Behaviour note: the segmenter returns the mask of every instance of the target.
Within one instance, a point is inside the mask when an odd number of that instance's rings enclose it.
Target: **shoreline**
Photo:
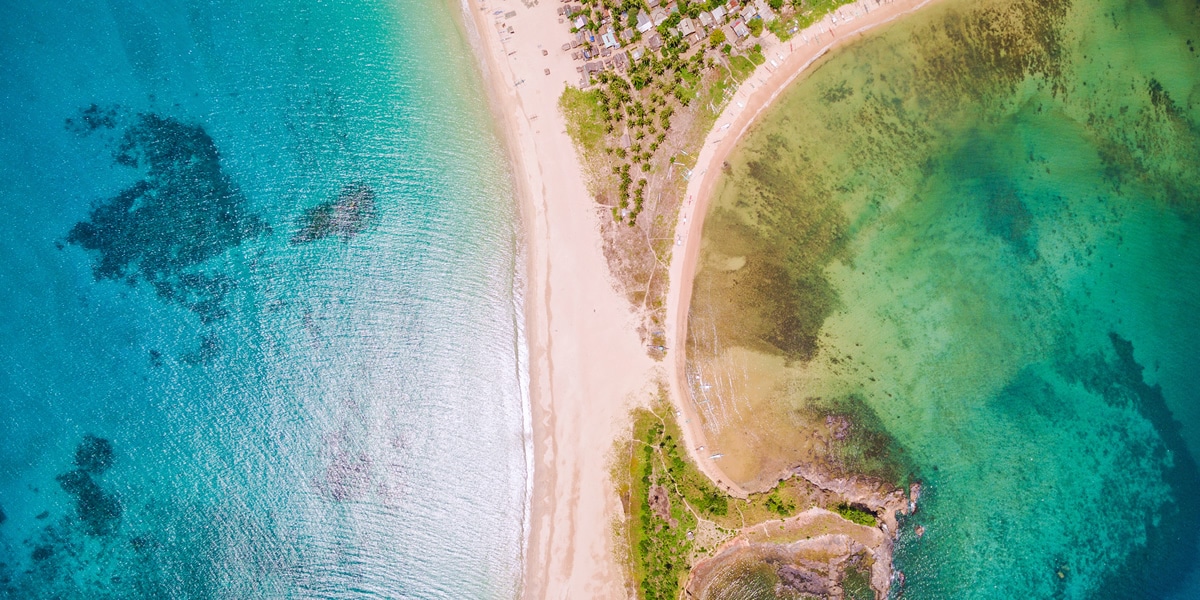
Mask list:
[[[562,92],[577,76],[573,59],[559,48],[568,35],[551,2],[543,5],[523,0],[460,0],[464,28],[477,56],[498,132],[509,159],[520,213],[524,263],[525,334],[528,356],[532,452],[528,462],[532,473],[524,546],[521,598],[626,597],[628,592],[611,527],[623,511],[610,477],[608,461],[614,442],[625,433],[630,408],[651,389],[660,367],[647,356],[634,327],[635,317],[626,299],[618,293],[602,252],[598,218],[602,213],[588,191],[584,171],[557,104]]]
[[[570,34],[555,11],[559,3],[540,4],[535,0],[459,0],[463,28],[477,59],[498,133],[510,163],[513,188],[520,212],[523,268],[528,377],[527,463],[531,472],[524,530],[521,598],[630,596],[611,526],[624,514],[609,474],[609,458],[614,442],[624,436],[630,409],[650,394],[665,374],[685,439],[685,448],[703,473],[732,495],[744,498],[749,494],[697,451],[706,439],[693,403],[682,401],[685,352],[669,357],[663,366],[650,360],[635,329],[637,317],[615,284],[602,250],[599,219],[608,213],[591,198],[583,166],[557,103],[563,90],[577,82],[576,63],[560,45]],[[674,249],[667,300],[667,347],[682,349],[698,244],[704,212],[718,166],[757,117],[799,76],[830,49],[868,30],[937,0],[866,1],[844,6],[786,42],[763,45],[767,61],[738,87],[705,139],[677,222],[676,233],[684,244]],[[735,135],[727,135],[736,120]]]
[[[761,65],[739,86],[705,138],[693,170],[698,176],[689,181],[676,225],[675,238],[683,242],[675,248],[669,271],[669,279],[672,283],[667,295],[666,344],[669,348],[686,349],[687,319],[704,221],[709,200],[721,172],[720,166],[755,122],[797,79],[806,74],[809,68],[831,51],[877,27],[893,22],[940,0],[860,0],[841,7],[797,34],[789,42],[778,42],[762,48],[767,61]],[[670,396],[680,418],[689,453],[702,471],[730,494],[742,498],[760,490],[748,490],[726,477],[715,461],[698,453],[697,448],[709,446],[701,415],[686,384],[686,350],[677,350],[667,361]]]

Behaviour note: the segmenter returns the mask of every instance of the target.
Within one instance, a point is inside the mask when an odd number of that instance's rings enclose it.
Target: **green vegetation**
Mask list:
[[[835,512],[847,520],[860,525],[871,527],[875,527],[877,523],[875,515],[869,511],[849,504],[842,503],[835,506]]]
[[[744,56],[732,56],[729,60],[732,77],[739,82],[743,81],[751,75],[755,69],[755,64],[748,58]]]
[[[624,480],[622,494],[627,508],[626,533],[631,554],[631,570],[641,598],[648,600],[675,600],[691,565],[692,541],[688,534],[695,535],[697,516],[685,503],[671,472],[681,470],[679,456],[672,456],[673,438],[665,432],[665,426],[653,412],[638,409],[634,415],[634,439],[629,443],[627,472],[617,472],[618,482]]]
[[[566,117],[567,129],[570,136],[575,143],[585,150],[593,152],[602,146],[605,132],[604,115],[598,91],[584,91],[574,88],[568,87],[563,93],[559,101],[560,108]]]
[[[761,18],[754,18],[747,23],[747,27],[748,27],[752,36],[757,37],[761,35],[764,27],[764,24]]]

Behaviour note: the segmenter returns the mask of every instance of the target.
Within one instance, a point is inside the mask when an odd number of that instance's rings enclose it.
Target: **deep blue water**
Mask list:
[[[400,0],[4,2],[0,27],[0,472],[0,598],[511,597],[519,584],[527,485],[523,350],[516,216],[502,153],[490,125],[477,74],[449,6]]]

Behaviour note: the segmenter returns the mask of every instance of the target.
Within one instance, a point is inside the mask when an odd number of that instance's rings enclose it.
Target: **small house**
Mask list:
[[[615,34],[611,27],[609,27],[606,32],[603,33],[601,37],[603,45],[607,48],[615,48],[620,47]]]
[[[647,46],[652,50],[657,50],[661,48],[663,44],[662,36],[656,32],[650,35],[647,39]]]
[[[738,39],[744,38],[750,36],[750,31],[745,22],[739,19],[733,23],[732,28]]]
[[[695,34],[696,33],[696,29],[691,19],[685,17],[680,20],[678,27],[679,34],[686,38]]]
[[[642,33],[649,31],[654,25],[648,14],[643,11],[639,11],[636,18],[637,24],[637,30]]]
[[[718,24],[723,23],[725,17],[727,13],[725,6],[718,6],[712,10],[712,15],[714,22]]]
[[[665,23],[669,16],[667,12],[660,8],[654,9],[651,13],[651,17],[654,27],[657,27]]]
[[[714,19],[712,14],[706,11],[699,13],[698,18],[701,26],[702,26],[706,29],[711,29],[714,24]]]

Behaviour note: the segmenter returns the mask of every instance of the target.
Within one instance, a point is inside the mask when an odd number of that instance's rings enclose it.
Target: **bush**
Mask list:
[[[761,18],[754,18],[747,24],[750,31],[753,36],[757,37],[761,35],[763,30],[764,24]]]
[[[848,504],[843,503],[835,506],[835,511],[840,515],[847,520],[857,524],[872,527],[876,526],[877,522],[875,515],[867,510]]]
[[[726,40],[726,35],[722,29],[718,28],[710,34],[710,40],[711,46],[715,48],[723,44]]]

